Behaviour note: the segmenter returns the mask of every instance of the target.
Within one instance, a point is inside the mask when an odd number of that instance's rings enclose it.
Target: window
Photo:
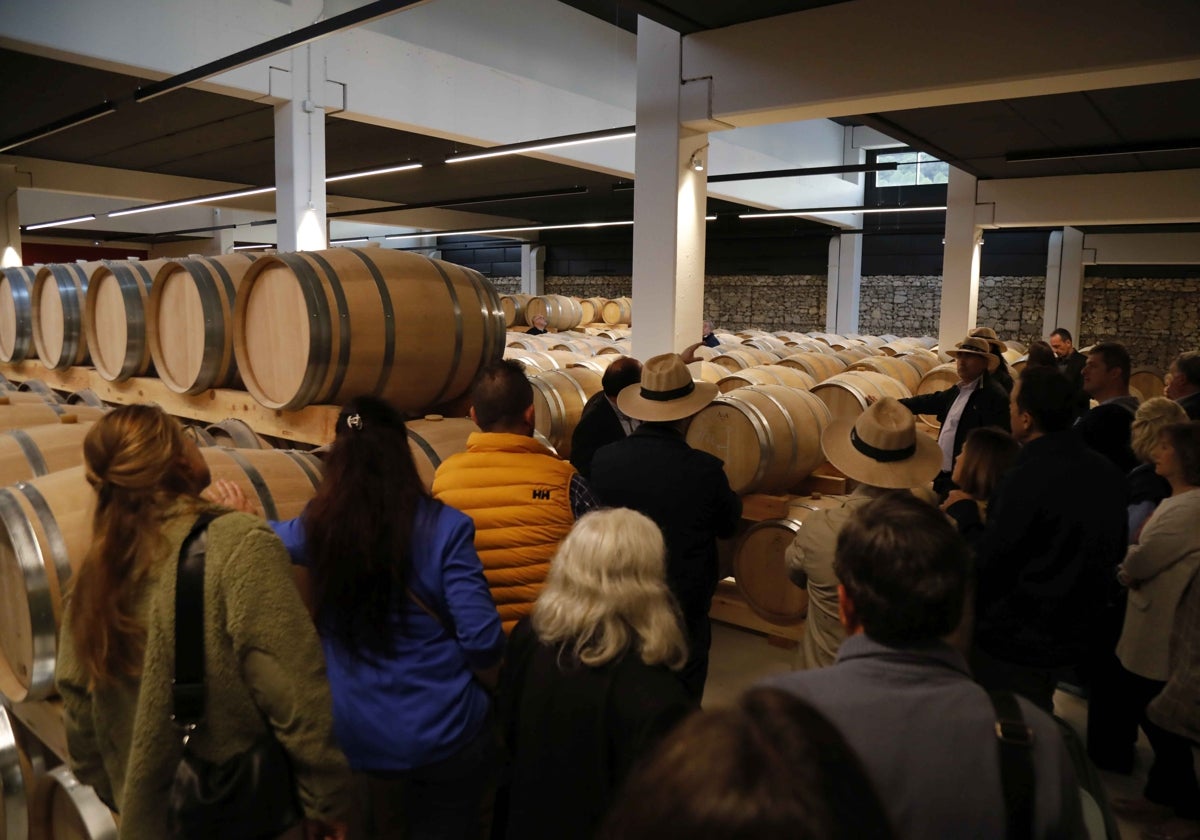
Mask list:
[[[903,152],[882,152],[877,155],[876,162],[881,163],[896,162],[897,166],[896,170],[875,172],[875,187],[894,187],[948,183],[949,165],[924,152],[905,151]]]

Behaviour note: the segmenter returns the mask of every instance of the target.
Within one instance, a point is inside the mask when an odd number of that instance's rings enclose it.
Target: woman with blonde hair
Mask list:
[[[1131,428],[1131,447],[1140,464],[1129,473],[1129,498],[1128,502],[1129,522],[1129,542],[1135,543],[1140,530],[1161,501],[1171,495],[1171,487],[1167,480],[1157,473],[1153,456],[1161,431],[1171,424],[1187,422],[1187,416],[1183,408],[1175,401],[1164,397],[1153,397],[1140,404],[1136,412]]]
[[[634,762],[666,732],[695,707],[677,673],[688,659],[679,613],[665,582],[665,544],[659,528],[646,516],[629,509],[608,509],[585,514],[563,541],[552,562],[546,585],[529,618],[521,621],[511,635],[500,687],[501,718],[510,758],[510,774],[498,806],[498,835],[513,838],[591,837],[601,823],[616,792]]]
[[[84,439],[86,478],[97,494],[91,546],[71,584],[62,623],[56,678],[63,700],[72,771],[121,816],[121,838],[168,837],[168,796],[181,753],[181,730],[172,722],[176,632],[176,583],[181,547],[202,514],[212,516],[205,532],[203,603],[205,715],[189,739],[189,749],[200,758],[219,763],[246,752],[270,731],[288,755],[309,836],[344,836],[349,777],[346,761],[334,743],[330,695],[318,638],[293,582],[287,552],[261,519],[212,505],[199,497],[211,478],[206,463],[176,421],[156,406],[134,405],[116,408],[99,420]]]

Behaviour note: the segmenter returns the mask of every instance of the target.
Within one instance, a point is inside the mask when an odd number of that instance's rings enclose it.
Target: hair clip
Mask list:
[[[346,421],[348,429],[349,428],[357,431],[363,429],[363,423],[360,414],[356,413],[348,416]]]

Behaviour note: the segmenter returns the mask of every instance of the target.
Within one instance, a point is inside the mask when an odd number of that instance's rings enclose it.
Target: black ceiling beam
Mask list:
[[[81,125],[112,113],[116,111],[116,105],[108,99],[99,104],[43,125],[23,134],[8,138],[0,147],[0,153],[6,152],[12,149],[47,137],[67,129]]]
[[[743,173],[734,173],[711,176],[707,178],[708,183],[716,183],[768,179],[850,173],[889,171],[897,169],[898,164],[894,162],[885,163],[831,166],[798,168],[782,170],[773,170]]]
[[[651,19],[660,24],[685,35],[707,30],[709,27],[703,23],[678,12],[652,0],[619,0],[618,5],[620,9]]]
[[[407,210],[450,207],[467,205],[557,197],[589,193],[589,187],[577,186],[560,190],[506,194],[481,197],[474,197],[442,201],[390,205],[382,207],[359,210],[342,211],[327,214],[326,219],[350,217]]]
[[[1007,163],[1015,163],[1126,155],[1159,154],[1200,150],[1200,139],[1189,139],[1180,141],[1149,144],[1128,144],[1122,145],[1033,150],[1025,152],[1008,153],[1005,157]]]

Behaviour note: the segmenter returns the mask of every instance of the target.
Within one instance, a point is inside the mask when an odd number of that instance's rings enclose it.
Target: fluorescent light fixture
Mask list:
[[[776,218],[827,213],[865,213],[928,212],[945,211],[947,206],[926,206],[880,207],[842,206],[840,207],[824,207],[782,211],[766,212],[754,212],[739,214],[739,218],[743,219],[764,218]]]
[[[146,205],[109,212],[105,215],[111,218],[146,212],[169,209],[249,196],[276,192],[276,186],[251,188],[181,200]]]
[[[273,249],[277,247],[276,244],[257,244],[249,245],[233,246],[232,250],[236,251],[247,250],[258,250]]]
[[[24,226],[24,230],[29,231],[53,227],[64,226],[93,220],[97,218],[95,214],[86,215],[65,219],[50,221]]]
[[[361,242],[366,242],[370,241],[370,237],[362,236],[364,237],[359,237],[339,239],[334,239],[329,241],[329,245],[340,245]]]
[[[433,236],[437,237],[446,236],[480,235],[530,232],[546,230],[579,229],[585,229],[618,226],[628,226],[633,224],[633,220],[622,220],[620,221],[573,223],[553,225],[540,225],[518,226],[498,228],[442,231],[429,231],[410,234],[396,234],[384,236],[386,240],[415,239]]]
[[[331,183],[341,181],[406,171],[422,168],[423,164],[419,162],[414,162],[393,166],[369,170],[345,173],[327,177],[325,183]]]
[[[563,147],[615,140],[632,138],[636,136],[635,126],[577,134],[494,147],[483,151],[448,156],[444,163],[451,164]]]
[[[708,221],[716,220],[718,216],[714,215],[708,215],[704,218]]]

